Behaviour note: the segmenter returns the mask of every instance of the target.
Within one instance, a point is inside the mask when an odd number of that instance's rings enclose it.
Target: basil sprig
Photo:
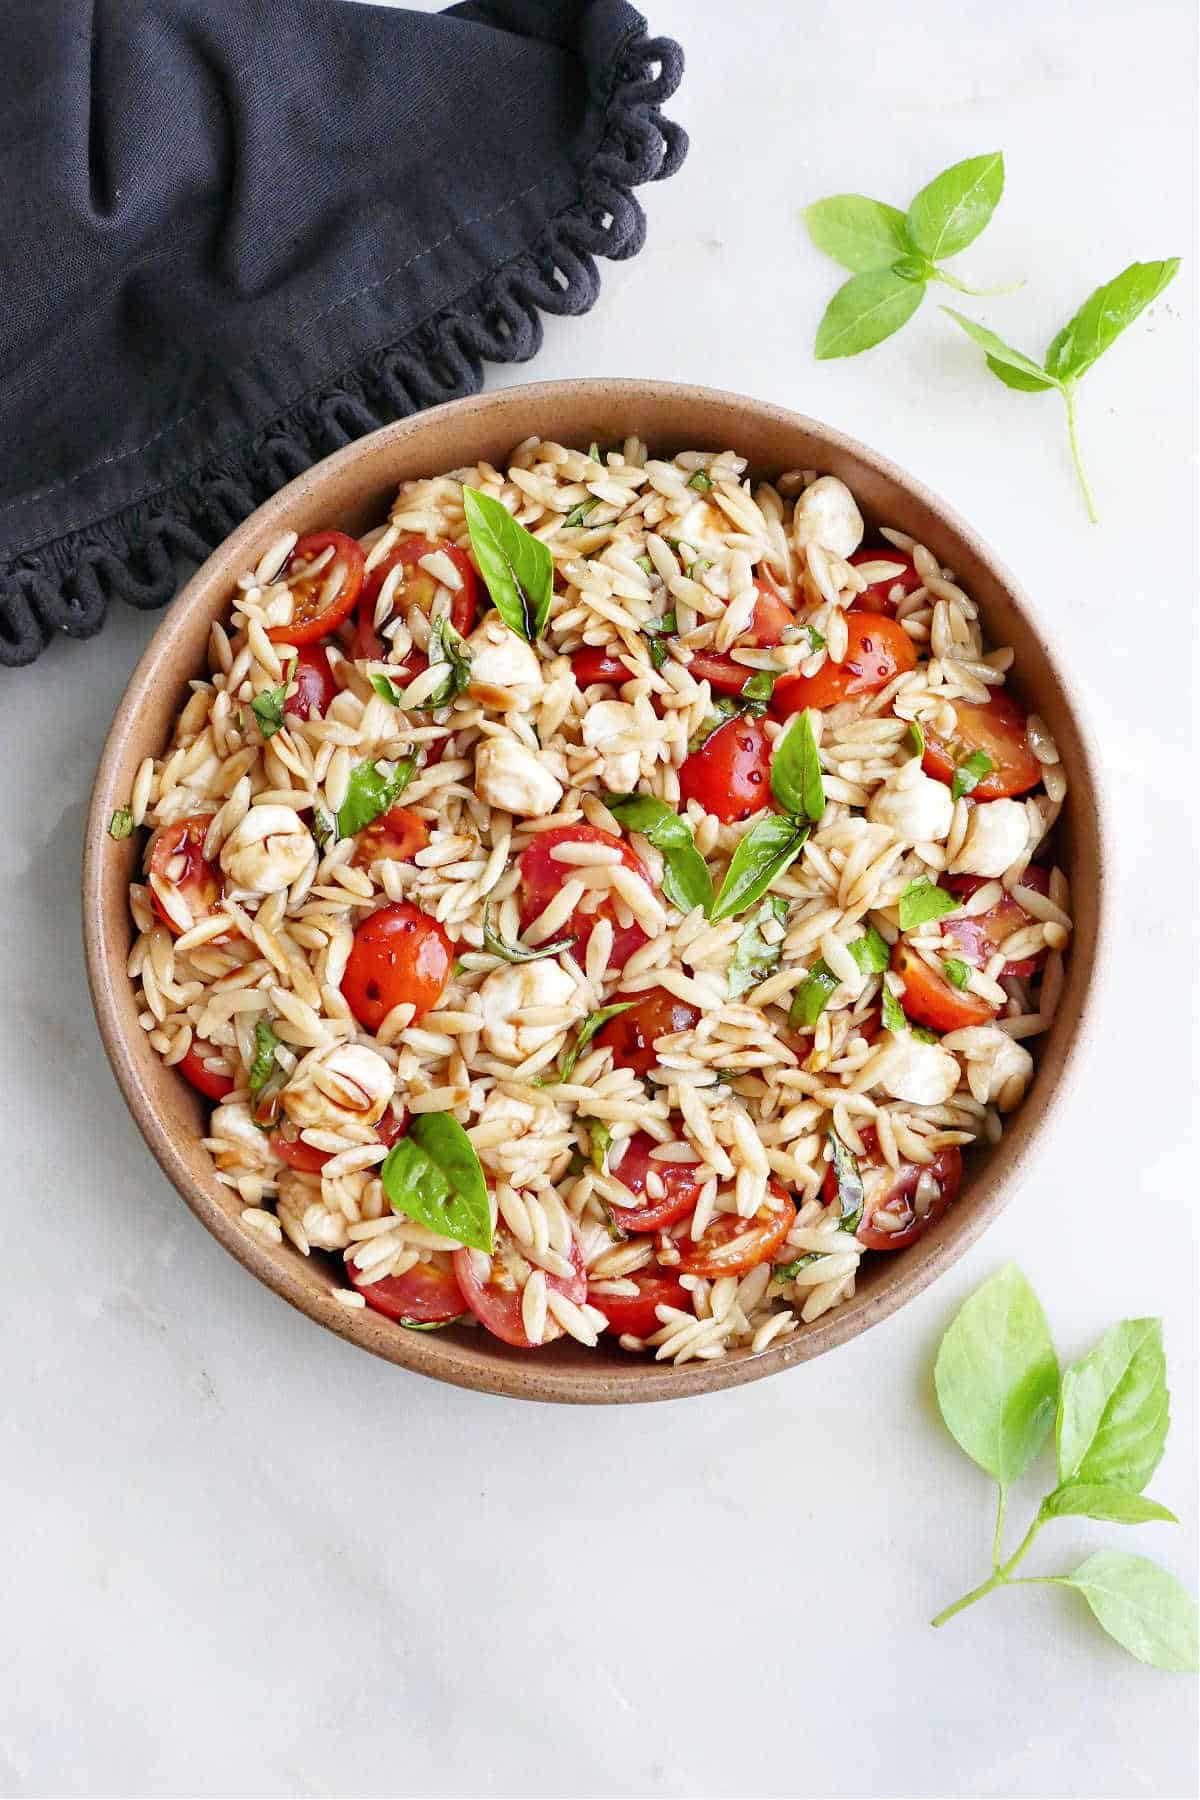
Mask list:
[[[521,526],[498,500],[469,487],[463,487],[464,509],[473,553],[492,600],[505,623],[532,643],[541,637],[547,624],[553,591],[553,560],[548,546]]]
[[[961,903],[957,897],[937,885],[929,877],[921,877],[909,883],[900,897],[898,910],[901,930],[907,932],[922,924],[939,918],[957,910]]]
[[[548,1086],[568,1081],[582,1054],[600,1030],[612,1019],[629,1009],[635,1002],[627,1001],[611,1004],[589,1014],[581,1024],[572,1044],[563,1055],[555,1073],[535,1078],[535,1085]]]
[[[520,965],[555,956],[571,948],[575,941],[573,934],[536,946],[507,943],[495,930],[492,923],[491,902],[487,901],[484,908],[482,927],[484,948],[509,964]]]
[[[373,761],[360,762],[351,772],[346,797],[337,815],[338,836],[342,838],[354,835],[395,803],[412,778],[416,765],[412,758],[396,762],[389,772]]]
[[[683,913],[699,906],[709,912],[713,896],[712,880],[706,862],[696,848],[692,832],[686,821],[657,798],[640,794],[605,796],[605,803],[616,818],[628,829],[643,834],[664,857],[663,893]]]
[[[379,1171],[383,1189],[394,1210],[437,1233],[489,1254],[493,1247],[493,1228],[486,1184],[479,1159],[463,1127],[448,1113],[416,1114],[404,1136],[390,1150]]]
[[[810,824],[788,815],[771,813],[761,816],[738,844],[709,915],[714,923],[735,915],[757,902],[777,878],[783,874],[800,853],[810,833]]]
[[[767,895],[762,905],[744,927],[736,943],[727,971],[727,991],[730,998],[737,998],[759,984],[778,968],[781,960],[782,941],[773,944],[766,942],[762,934],[762,926],[771,921],[783,926],[786,922],[789,904],[783,896]]]

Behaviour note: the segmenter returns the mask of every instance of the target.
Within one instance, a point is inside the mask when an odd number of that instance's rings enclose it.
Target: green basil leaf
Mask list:
[[[1157,1502],[1113,1484],[1071,1482],[1059,1487],[1042,1501],[1039,1511],[1039,1518],[1084,1517],[1111,1522],[1131,1524],[1146,1522],[1179,1522],[1175,1514]]]
[[[590,1161],[593,1168],[601,1174],[606,1173],[608,1156],[612,1143],[612,1133],[608,1126],[600,1120],[581,1116],[578,1122],[588,1131],[590,1146]]]
[[[908,209],[906,224],[912,243],[933,261],[956,254],[976,239],[988,223],[1005,187],[1003,155],[997,152],[964,160],[946,169],[918,193]]]
[[[909,1029],[909,1022],[897,998],[885,982],[881,988],[881,1012],[883,1029],[893,1032],[900,1032]]]
[[[909,883],[899,900],[899,918],[901,931],[909,931],[923,923],[940,918],[958,909],[961,903],[955,896],[938,886],[927,877],[921,877]]]
[[[1023,353],[1009,346],[993,332],[951,307],[943,306],[943,310],[985,351],[989,367],[1007,385],[1023,391],[1044,391],[1059,385],[1057,379],[1046,374],[1037,363]]]
[[[496,608],[506,623],[532,643],[542,636],[549,614],[553,588],[553,561],[549,547],[522,527],[499,501],[467,486],[463,488],[463,501],[473,554]]]
[[[815,344],[815,356],[819,361],[854,355],[873,347],[900,329],[920,306],[925,292],[924,285],[910,282],[886,269],[852,276],[837,292],[827,307],[819,326]]]
[[[354,835],[394,804],[410,781],[416,766],[414,760],[406,759],[394,764],[389,773],[373,761],[360,762],[351,772],[346,797],[337,815],[338,836],[343,838]]]
[[[785,815],[769,814],[760,818],[738,844],[709,915],[714,923],[743,911],[761,898],[773,881],[783,874],[800,853],[811,827]]]
[[[869,927],[864,936],[851,942],[847,947],[862,974],[866,975],[884,972],[889,967],[891,953],[888,944],[874,927]]]
[[[813,244],[846,268],[858,274],[890,267],[896,258],[909,250],[904,214],[894,207],[858,194],[839,194],[816,202],[804,209],[803,216]]]
[[[588,455],[590,459],[602,463],[601,453],[597,442],[594,439],[589,446]]]
[[[623,796],[605,796],[605,803],[613,814],[627,829],[642,833],[664,857],[663,894],[682,912],[689,912],[699,904],[707,914],[712,904],[712,881],[706,862],[696,848],[692,832],[686,821],[661,801],[651,796],[635,794]]]
[[[925,283],[937,274],[931,263],[924,257],[909,254],[900,257],[891,265],[892,271],[902,279],[916,283]]]
[[[763,904],[745,926],[736,942],[727,972],[728,996],[736,999],[757,985],[778,968],[781,959],[782,943],[768,944],[762,936],[762,926],[772,920],[781,925],[786,923],[788,903],[782,896],[768,895]]]
[[[405,699],[403,691],[397,687],[387,676],[376,672],[368,677],[371,686],[378,695],[394,707],[401,708],[405,707]]]
[[[634,1005],[633,1000],[611,1004],[588,1015],[580,1026],[573,1043],[563,1056],[555,1075],[538,1078],[540,1085],[552,1085],[569,1080],[582,1054],[605,1024]]]
[[[648,646],[652,667],[659,672],[665,665],[668,654],[666,644],[661,634],[648,634]]]
[[[249,1088],[252,1099],[256,1100],[275,1068],[275,1052],[281,1042],[268,1019],[261,1015],[255,1022],[255,1052],[249,1075]]]
[[[980,750],[971,753],[956,767],[952,780],[951,788],[952,798],[958,800],[974,790],[980,780],[994,769],[994,763],[985,751]]]
[[[563,523],[565,528],[573,528],[582,525],[589,514],[599,502],[594,496],[584,501],[579,503],[566,514]]]
[[[711,490],[713,486],[712,479],[704,469],[697,469],[693,473],[686,484],[689,488],[698,492],[705,493]]]
[[[732,719],[742,716],[743,709],[736,698],[726,695],[714,696],[711,709],[702,721],[697,731],[689,741],[689,754],[695,754],[719,730]]]
[[[935,1386],[940,1409],[948,1430],[968,1456],[1005,1487],[1022,1474],[1037,1453],[1052,1424],[1059,1387],[1058,1364],[1046,1319],[1036,1296],[1021,1272],[1009,1263],[964,1303],[942,1339],[935,1365]]]
[[[491,900],[485,903],[482,924],[484,948],[509,964],[520,965],[555,956],[571,948],[575,941],[574,935],[570,935],[536,946],[507,943],[495,930],[492,923]]]
[[[460,1322],[471,1315],[463,1313],[452,1319],[431,1321],[421,1321],[407,1317],[399,1318],[398,1323],[406,1329],[416,1331],[434,1331],[443,1329],[450,1325]]]
[[[494,1242],[489,1198],[483,1171],[474,1148],[465,1130],[452,1114],[445,1112],[428,1112],[415,1115],[406,1135],[437,1168],[449,1185],[450,1193],[445,1206],[446,1226],[434,1226],[471,1247],[490,1252]]]
[[[285,704],[288,688],[294,676],[298,659],[293,658],[286,669],[283,682],[277,687],[264,690],[251,700],[251,709],[258,723],[263,740],[267,741],[283,728],[285,720]]]
[[[108,833],[113,840],[120,841],[127,839],[135,829],[132,811],[128,806],[117,809],[112,813],[108,827]]]
[[[925,739],[922,727],[917,719],[910,721],[905,736],[906,741],[913,750],[915,755],[923,757],[925,750]]]
[[[1141,1492],[1161,1460],[1169,1421],[1169,1402],[1160,1321],[1156,1319],[1124,1320],[1109,1329],[1090,1353],[1064,1373],[1057,1434],[1060,1482],[1113,1483],[1131,1492]]]
[[[335,835],[335,823],[323,809],[314,808],[310,826],[310,832],[322,853]]]
[[[1112,280],[1096,289],[1052,342],[1046,356],[1046,371],[1058,381],[1069,382],[1079,379],[1175,277],[1181,263],[1178,257],[1160,261],[1132,264]]]
[[[955,988],[961,991],[967,987],[971,973],[971,966],[959,959],[951,958],[942,959],[942,966],[947,978]]]
[[[795,816],[806,817],[816,824],[823,816],[826,805],[819,755],[811,712],[806,708],[791,723],[776,743],[771,761],[770,778],[772,793],[785,810]]]
[[[809,637],[812,650],[815,651],[826,648],[826,638],[813,626],[808,624],[805,628]]]
[[[772,1272],[772,1280],[792,1280],[800,1270],[822,1259],[822,1252],[809,1252],[789,1263],[775,1266]]]
[[[1138,1660],[1169,1671],[1194,1672],[1198,1664],[1196,1602],[1175,1578],[1145,1558],[1110,1549],[1092,1555],[1070,1575],[1058,1579],[1082,1594],[1102,1628]]]
[[[827,1134],[832,1152],[831,1161],[835,1173],[840,1224],[839,1230],[855,1233],[862,1219],[864,1204],[864,1187],[856,1158],[831,1127]]]
[[[423,702],[422,710],[443,707],[469,687],[471,679],[471,658],[465,647],[465,642],[446,616],[440,616],[432,626],[427,653],[429,665],[445,666],[446,676],[440,687]]]
[[[813,1027],[825,1009],[839,982],[822,958],[810,968],[806,980],[795,990],[789,1011],[789,1026],[794,1030]]]

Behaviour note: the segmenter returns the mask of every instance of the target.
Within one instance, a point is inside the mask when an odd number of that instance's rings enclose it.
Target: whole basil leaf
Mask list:
[[[1078,380],[1174,278],[1180,266],[1179,257],[1146,263],[1133,263],[1112,280],[1097,288],[1050,344],[1046,358],[1046,372],[1058,382]]]
[[[1083,1517],[1111,1522],[1131,1524],[1160,1521],[1178,1523],[1177,1517],[1160,1503],[1112,1484],[1071,1482],[1061,1486],[1043,1499],[1039,1512],[1039,1518]]]
[[[1165,1670],[1193,1673],[1198,1664],[1196,1603],[1175,1578],[1145,1558],[1107,1549],[1091,1556],[1071,1574],[1057,1579],[1081,1593],[1104,1630],[1140,1661]]]
[[[759,819],[738,845],[709,915],[713,922],[735,915],[758,901],[776,878],[784,872],[800,853],[809,834],[808,825],[786,815],[770,814]]]
[[[1160,1321],[1154,1318],[1123,1321],[1109,1329],[1090,1353],[1064,1373],[1057,1428],[1059,1482],[1112,1483],[1134,1493],[1141,1492],[1161,1460],[1169,1421],[1169,1402]]]
[[[727,972],[727,990],[730,998],[737,998],[757,985],[778,968],[781,959],[782,943],[768,944],[762,936],[762,926],[772,920],[781,925],[786,923],[788,903],[783,896],[768,895],[759,909],[744,927],[736,942]]]
[[[975,240],[987,224],[1002,195],[1004,183],[1003,155],[998,152],[967,159],[946,169],[920,191],[909,206],[906,222],[912,244],[934,261],[957,253]]]
[[[712,904],[712,881],[706,862],[696,848],[692,832],[686,821],[663,802],[651,796],[634,794],[622,796],[605,796],[605,803],[616,818],[630,830],[640,832],[662,853],[664,859],[663,892],[669,901],[685,913],[700,905],[707,914]]]
[[[1034,360],[1008,345],[993,332],[951,307],[943,306],[942,310],[956,322],[985,352],[989,366],[996,375],[1009,386],[1020,390],[1032,392],[1049,390],[1059,385],[1057,379],[1048,375]]]
[[[1059,1384],[1058,1364],[1045,1316],[1035,1294],[1019,1270],[1012,1264],[1005,1266],[964,1303],[942,1339],[935,1365],[935,1385],[939,1406],[948,1430],[968,1455],[1005,1488],[1027,1469],[1052,1425]]]
[[[771,761],[770,782],[773,796],[786,811],[797,817],[806,817],[816,824],[823,816],[826,805],[819,754],[810,710],[805,709],[791,723],[776,743]]]
[[[873,347],[900,329],[920,306],[925,290],[924,284],[911,282],[886,268],[853,276],[839,288],[828,305],[818,328],[815,345],[817,360],[827,360],[854,355]]]
[[[450,1114],[417,1114],[405,1136],[392,1147],[379,1172],[385,1194],[394,1209],[433,1231],[490,1254],[494,1243],[489,1200],[481,1166],[465,1131]]]
[[[493,602],[506,623],[532,643],[542,635],[549,615],[553,588],[553,559],[548,546],[521,526],[497,499],[464,486],[463,497],[472,550]]]
[[[342,838],[355,834],[395,803],[412,778],[416,765],[412,758],[395,763],[389,774],[372,761],[365,761],[355,766],[350,775],[345,799],[337,815],[338,836]]]
[[[909,250],[904,214],[894,207],[858,194],[839,194],[816,202],[804,209],[803,216],[813,243],[845,268],[857,273],[868,272],[889,267]]]
[[[489,900],[484,907],[482,926],[484,949],[513,965],[525,964],[557,955],[571,947],[576,939],[571,935],[534,947],[521,944],[509,944],[496,932],[492,924],[491,905]]]
[[[921,877],[909,883],[900,897],[898,910],[901,931],[909,931],[923,923],[935,920],[957,910],[961,903],[953,894],[937,885],[927,877]]]

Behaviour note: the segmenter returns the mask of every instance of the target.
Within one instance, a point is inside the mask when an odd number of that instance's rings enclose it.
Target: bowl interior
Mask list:
[[[938,500],[870,451],[816,422],[740,396],[647,382],[579,381],[508,389],[430,411],[367,437],[303,474],[252,515],[203,565],[168,611],[135,671],[113,724],[97,774],[86,837],[83,892],[85,951],[100,1031],[127,1103],[158,1162],[200,1220],[242,1263],[283,1297],[336,1333],[392,1361],[465,1386],[524,1398],[595,1403],[670,1398],[747,1381],[819,1354],[884,1318],[955,1260],[1014,1192],[1021,1167],[1078,1053],[1103,919],[1102,821],[1089,741],[1028,602],[986,546]],[[579,446],[637,433],[657,452],[733,446],[762,477],[809,466],[841,477],[852,489],[870,525],[894,525],[926,543],[980,604],[988,639],[1015,649],[1014,690],[1051,726],[1071,787],[1058,835],[1059,855],[1071,879],[1075,930],[1060,1009],[1040,1048],[1036,1079],[997,1147],[971,1151],[962,1196],[944,1218],[907,1251],[867,1258],[853,1298],[756,1357],[742,1350],[717,1361],[667,1368],[604,1346],[595,1352],[563,1340],[533,1354],[511,1349],[478,1329],[410,1332],[370,1311],[347,1310],[330,1296],[337,1276],[333,1263],[261,1244],[240,1222],[241,1200],[217,1182],[208,1154],[200,1145],[207,1108],[182,1079],[163,1066],[138,1024],[134,990],[124,971],[133,933],[126,897],[138,856],[137,840],[115,843],[106,832],[112,810],[126,803],[136,769],[144,756],[160,754],[193,678],[205,668],[209,624],[226,610],[235,579],[282,530],[335,526],[359,534],[386,516],[397,482],[485,459],[500,465],[515,444],[534,434]]]

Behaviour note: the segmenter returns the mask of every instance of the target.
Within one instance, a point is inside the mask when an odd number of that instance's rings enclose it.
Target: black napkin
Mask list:
[[[687,141],[657,110],[682,74],[679,46],[646,36],[645,21],[623,0],[475,0],[432,15],[313,0],[0,0],[4,79],[0,113],[0,665],[32,662],[55,632],[86,638],[100,629],[110,597],[156,608],[175,592],[177,558],[199,559],[265,497],[318,458],[398,416],[479,389],[482,361],[524,361],[541,343],[540,313],[585,312],[599,291],[595,256],[626,257],[640,249],[645,225],[633,186],[674,172]]]

